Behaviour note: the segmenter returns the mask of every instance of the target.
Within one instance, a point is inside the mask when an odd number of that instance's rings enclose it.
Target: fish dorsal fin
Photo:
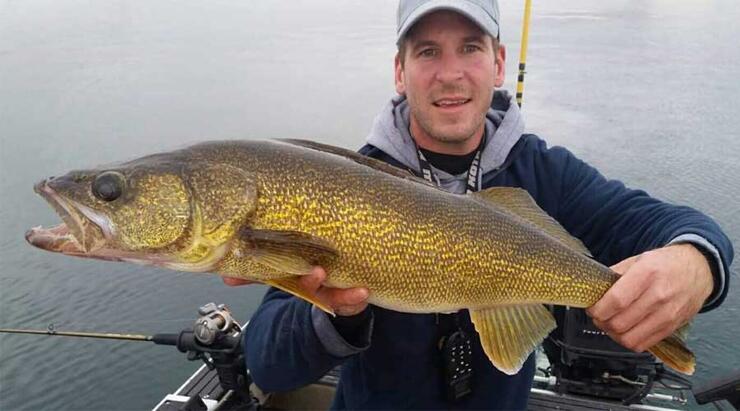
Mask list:
[[[300,276],[293,276],[265,281],[266,284],[282,290],[302,299],[307,301],[323,311],[333,316],[336,316],[332,308],[316,298],[312,295],[306,293],[306,292],[301,286],[299,282]]]
[[[333,245],[318,237],[306,233],[294,231],[266,230],[257,230],[249,228],[245,228],[239,231],[240,238],[247,247],[245,251],[259,263],[279,271],[293,275],[305,275],[316,265],[326,265],[332,262],[339,254]]]
[[[694,374],[696,361],[694,355],[684,343],[687,333],[688,327],[685,325],[669,336],[662,340],[657,344],[649,349],[651,353],[661,360],[668,366],[677,371],[690,375]]]
[[[536,347],[556,326],[555,320],[547,309],[542,304],[533,304],[531,305],[505,306],[493,307],[476,310],[470,310],[470,317],[480,337],[481,344],[489,359],[497,369],[509,375],[516,374],[521,368],[527,358]]]
[[[591,254],[581,241],[571,235],[553,218],[540,208],[526,190],[520,188],[502,187],[495,187],[470,194],[487,204],[492,204],[498,209],[509,213],[521,218],[546,232],[546,233],[568,246],[586,255],[591,256]]]
[[[310,149],[340,156],[360,164],[385,173],[401,178],[437,188],[435,185],[417,176],[406,170],[394,166],[374,158],[365,156],[356,152],[343,148],[320,143],[306,140],[294,139],[278,139],[278,141]]]

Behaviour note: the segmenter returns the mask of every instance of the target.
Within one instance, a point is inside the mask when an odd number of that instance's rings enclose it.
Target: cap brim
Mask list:
[[[498,38],[499,34],[499,30],[498,21],[481,7],[464,0],[440,0],[427,2],[416,9],[406,18],[397,34],[397,38],[396,43],[399,44],[410,28],[426,15],[436,11],[447,10],[459,13],[466,17],[494,38]],[[496,28],[486,27],[485,21],[493,21]]]

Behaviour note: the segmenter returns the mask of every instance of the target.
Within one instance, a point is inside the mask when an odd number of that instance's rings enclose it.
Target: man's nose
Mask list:
[[[455,54],[449,53],[441,58],[439,69],[437,70],[436,77],[439,82],[453,82],[463,78],[464,68],[461,59]]]

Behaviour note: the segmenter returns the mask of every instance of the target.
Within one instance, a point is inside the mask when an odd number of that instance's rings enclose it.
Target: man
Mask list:
[[[732,259],[732,246],[713,221],[691,209],[665,204],[601,176],[597,171],[562,148],[548,148],[538,137],[526,134],[518,109],[506,93],[494,90],[504,84],[505,47],[499,43],[499,14],[496,0],[400,0],[398,15],[398,52],[395,63],[396,96],[379,115],[362,153],[410,170],[452,192],[464,193],[494,186],[524,187],[543,209],[584,242],[596,258],[623,275],[621,279],[588,311],[597,325],[625,347],[641,352],[663,339],[701,310],[719,306],[727,291],[727,270]],[[249,324],[245,339],[247,358],[255,383],[266,391],[288,390],[313,382],[330,369],[342,363],[342,373],[333,407],[339,409],[461,408],[524,409],[535,369],[532,355],[518,374],[509,377],[492,367],[476,338],[471,338],[473,371],[467,386],[457,386],[444,371],[445,344],[455,332],[476,335],[466,310],[450,315],[405,314],[367,305],[367,289],[338,290],[322,286],[326,273],[319,267],[301,280],[305,289],[333,308],[338,315],[334,319],[303,301],[271,288]]]

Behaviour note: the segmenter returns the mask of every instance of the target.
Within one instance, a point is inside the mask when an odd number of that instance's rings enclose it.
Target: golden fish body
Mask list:
[[[77,256],[152,264],[180,270],[217,272],[222,275],[261,281],[296,295],[331,313],[331,309],[303,290],[297,280],[315,265],[324,266],[328,274],[327,285],[344,288],[361,286],[370,289],[370,303],[403,312],[449,312],[468,308],[484,349],[495,366],[507,373],[516,373],[536,345],[556,326],[544,303],[582,307],[593,305],[617,279],[617,274],[590,258],[585,247],[538,207],[524,189],[494,188],[470,195],[458,195],[445,192],[404,171],[344,149],[310,142],[288,140],[211,142],[96,170],[74,171],[62,177],[41,182],[34,187],[59,213],[65,223],[49,229],[36,228],[28,232],[27,240],[36,247]],[[693,371],[694,357],[677,337],[672,336],[650,349],[673,368],[689,373]]]
[[[414,312],[447,312],[461,309],[537,302],[585,307],[594,304],[616,279],[616,275],[584,254],[567,247],[541,230],[485,202],[481,197],[450,194],[429,185],[387,174],[347,158],[288,144],[272,142],[241,142],[226,150],[220,145],[203,145],[193,149],[205,158],[219,159],[257,176],[258,204],[249,225],[254,230],[296,231],[324,239],[336,248],[340,257],[326,264],[330,285],[340,287],[365,286],[371,291],[370,301],[374,304],[399,311]],[[217,271],[251,279],[255,272],[268,272],[269,268],[243,258],[249,251],[228,254]]]

